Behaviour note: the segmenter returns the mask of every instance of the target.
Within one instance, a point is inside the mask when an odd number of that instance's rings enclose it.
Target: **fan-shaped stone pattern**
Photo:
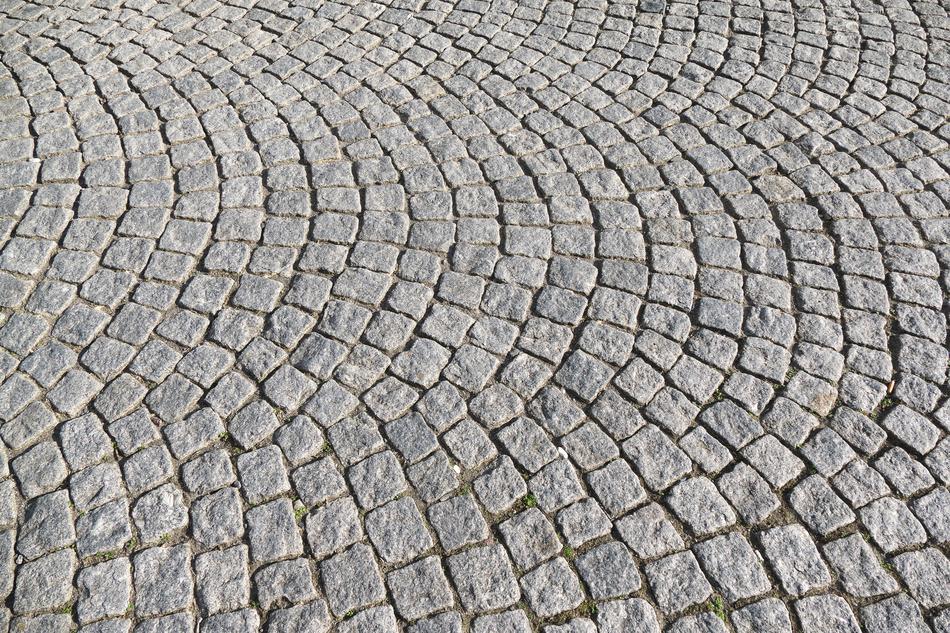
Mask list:
[[[401,2],[79,2],[6,3],[0,19],[0,630],[453,632],[942,631],[950,627],[950,412],[946,313],[950,288],[950,141],[946,3],[853,1]]]

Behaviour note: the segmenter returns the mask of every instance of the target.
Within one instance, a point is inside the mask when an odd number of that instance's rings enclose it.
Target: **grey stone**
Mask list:
[[[531,630],[531,626],[528,618],[523,611],[518,610],[514,610],[492,615],[487,615],[477,618],[473,623],[473,631],[476,633],[486,633],[490,631],[509,633],[524,633]]]
[[[10,467],[19,484],[22,494],[28,499],[51,491],[57,488],[67,476],[66,465],[57,446],[54,442],[49,441],[38,444],[15,458],[10,462]]]
[[[195,573],[195,592],[199,606],[210,614],[215,614],[239,609],[247,604],[250,598],[250,584],[248,576],[248,555],[246,546],[238,545],[228,549],[211,551],[196,557],[194,565]]]
[[[612,516],[617,516],[631,509],[645,500],[646,492],[627,462],[619,458],[599,470],[588,473],[587,480],[597,498],[605,510]]]
[[[668,518],[660,504],[652,503],[616,521],[615,526],[624,542],[641,558],[648,559],[659,557],[682,548],[684,544],[682,538]]]
[[[199,498],[193,501],[190,509],[191,523],[191,532],[196,541],[206,546],[226,545],[233,542],[244,535],[243,508],[238,490],[232,488],[226,488],[217,492]]]
[[[554,528],[544,515],[536,508],[530,508],[501,523],[498,527],[507,548],[517,566],[524,570],[532,569],[539,563],[548,559],[560,553],[562,546]]]
[[[320,559],[338,551],[360,540],[363,536],[363,530],[358,509],[350,496],[330,502],[323,506],[312,511],[306,518],[306,532],[311,552],[315,558]]]
[[[494,444],[481,426],[470,418],[466,418],[441,435],[443,441],[454,458],[466,469],[474,469],[483,466],[496,457],[498,452]]]
[[[108,431],[116,443],[119,450],[123,455],[127,456],[154,441],[159,439],[157,428],[151,420],[145,408],[140,409],[109,424]]]
[[[300,556],[303,552],[303,543],[291,503],[288,499],[282,498],[252,508],[246,512],[251,558],[257,562],[268,562],[290,557]]]
[[[229,454],[221,449],[206,451],[198,457],[184,464],[181,468],[181,478],[186,489],[190,492],[197,495],[209,493],[229,485],[236,481],[237,477],[232,466]]]
[[[123,557],[84,568],[79,573],[76,580],[77,594],[76,614],[80,622],[86,623],[108,617],[119,617],[127,612],[131,599],[132,581],[131,566],[129,560]]]
[[[23,519],[18,534],[16,545],[16,552],[28,560],[32,560],[56,550],[74,544],[76,537],[68,494],[64,489],[33,499],[25,505]]]
[[[381,633],[398,633],[397,622],[392,607],[388,606],[381,606],[364,610],[339,625],[338,630],[342,633],[369,633],[377,631]]]
[[[462,633],[462,620],[458,613],[450,612],[437,615],[419,621],[406,629],[412,633]]]
[[[584,499],[563,509],[557,514],[557,521],[561,531],[570,545],[576,548],[605,535],[611,531],[612,523],[607,515],[596,501],[592,499]]]
[[[262,401],[255,401],[242,409],[228,422],[227,429],[231,436],[245,449],[250,449],[259,444],[279,426],[278,421],[271,407]]]
[[[387,574],[387,582],[397,610],[402,617],[409,621],[414,621],[438,611],[453,607],[454,601],[450,587],[438,557],[432,556]]]
[[[111,441],[102,428],[101,424],[95,416],[90,414],[68,421],[59,428],[59,443],[67,463],[72,470],[79,470],[87,466],[95,464],[112,455]]]
[[[309,506],[318,505],[330,499],[346,493],[346,482],[331,457],[325,457],[295,469],[291,476],[294,488],[302,501]]]
[[[237,466],[242,490],[249,503],[256,504],[272,499],[290,490],[290,484],[286,470],[283,464],[281,450],[275,445],[270,445],[263,448],[240,455],[237,459]]]
[[[434,544],[415,503],[409,498],[402,498],[380,507],[368,513],[365,518],[366,530],[378,554],[384,562],[394,564],[404,563],[415,558]]]
[[[950,538],[950,413],[946,310],[950,241],[945,76],[943,13],[925,4],[826,10],[825,4],[740,6],[643,0],[634,8],[598,3],[545,7],[507,3],[407,6],[137,6],[13,6],[2,26],[5,71],[0,78],[0,323],[0,599],[0,630],[138,632],[190,631],[493,632],[515,631],[692,633],[950,629],[945,550]],[[95,575],[113,561],[178,550],[189,555],[171,561],[143,594]],[[194,592],[160,587],[200,571]],[[82,578],[39,565],[58,555],[73,573],[82,561]],[[247,556],[231,565],[210,563],[241,548]],[[241,586],[214,594],[217,573]],[[363,551],[366,559],[348,567],[346,553]]]
[[[948,580],[950,576],[950,563],[942,552],[933,548],[928,548],[899,555],[893,559],[894,567],[909,589],[912,597],[925,609],[941,606],[950,602],[950,584]]]
[[[595,625],[591,620],[584,618],[575,618],[561,625],[549,625],[544,628],[545,633],[595,633],[597,629]]]
[[[438,447],[436,438],[420,414],[410,414],[386,425],[386,435],[408,463],[413,463],[418,461],[429,454]]]
[[[208,618],[202,622],[202,630],[225,633],[232,631],[240,633],[252,633],[259,630],[260,620],[258,613],[254,610],[250,609],[244,609],[244,610],[215,615]]]
[[[645,571],[654,594],[661,609],[668,613],[676,613],[692,605],[704,602],[712,594],[712,588],[699,566],[693,554],[689,551],[670,555],[647,565]]]
[[[690,459],[658,428],[649,424],[623,444],[623,451],[633,463],[634,467],[646,482],[648,487],[658,492],[663,492],[690,470]]]
[[[378,451],[385,446],[378,424],[369,414],[361,414],[355,417],[345,419],[333,425],[328,431],[329,443],[337,457],[345,464],[352,464]]]
[[[561,440],[562,446],[568,453],[573,462],[585,471],[593,470],[602,466],[609,461],[619,456],[619,450],[610,437],[599,428],[596,424],[588,423],[573,431]]]
[[[354,609],[358,609],[383,600],[386,595],[385,590],[378,566],[373,556],[371,548],[366,545],[358,544],[345,551],[321,563],[322,582],[331,611],[339,617]]]
[[[915,514],[924,526],[932,539],[941,544],[950,541],[950,491],[939,487],[912,502],[912,508]]]
[[[291,603],[299,603],[309,601],[317,598],[317,594],[310,565],[307,559],[300,558],[293,560],[277,562],[257,570],[254,576],[254,583],[258,600],[263,609],[269,609],[275,604],[284,601]]]
[[[364,509],[372,509],[388,501],[404,491],[407,485],[403,472],[394,454],[390,451],[385,451],[371,456],[351,467],[347,473],[347,477],[354,490],[357,501]]]
[[[122,468],[127,487],[134,494],[140,493],[155,487],[167,480],[173,475],[173,465],[172,458],[168,450],[162,444],[143,449],[134,454],[123,463]]]
[[[886,573],[872,548],[858,535],[853,535],[830,542],[823,547],[827,559],[838,575],[843,588],[850,594],[857,597],[871,597],[892,593],[898,590],[897,582]]]
[[[772,568],[778,577],[785,591],[794,595],[800,595],[816,588],[827,586],[831,581],[830,573],[820,556],[811,537],[801,525],[792,524],[769,529],[762,533],[761,540],[766,556]]]
[[[135,613],[141,617],[161,615],[188,608],[192,605],[193,598],[194,582],[191,569],[191,549],[187,544],[174,547],[156,547],[142,551],[133,557],[135,596]]]
[[[137,528],[141,542],[149,544],[166,536],[177,530],[184,529],[188,523],[188,513],[181,490],[169,483],[151,491],[138,499],[132,509],[132,518]]]
[[[76,547],[78,555],[83,558],[96,554],[115,551],[123,547],[133,536],[129,516],[128,502],[123,498],[105,504],[76,519],[76,532],[77,538]]]
[[[696,544],[693,548],[701,565],[725,599],[731,603],[757,596],[767,592],[771,589],[771,584],[755,551],[744,537],[736,533],[730,533]]]
[[[721,633],[727,631],[725,624],[715,614],[706,612],[702,614],[683,617],[676,621],[668,630],[672,633]]]
[[[638,598],[633,598],[627,600],[606,602],[598,608],[597,617],[597,625],[599,630],[606,633],[619,633],[623,632],[640,633],[659,633],[660,627],[654,610],[645,600]]]
[[[788,633],[793,630],[787,608],[781,601],[775,598],[767,598],[760,601],[741,608],[730,615],[731,620],[737,632],[748,633],[760,631],[770,633]]]
[[[186,613],[177,613],[172,615],[144,620],[136,626],[135,633],[157,633],[160,631],[172,631],[176,633],[187,633],[194,630],[195,623],[193,615]]]
[[[920,607],[906,594],[901,594],[864,607],[861,611],[864,629],[870,633],[881,633],[885,631],[898,630],[914,633],[926,633],[931,630],[927,625],[921,613]]]
[[[559,459],[549,464],[539,471],[530,481],[530,488],[537,498],[538,505],[547,512],[553,512],[584,497],[584,490],[575,470],[569,461],[565,459]]]
[[[325,600],[319,599],[307,604],[272,610],[267,621],[267,632],[285,631],[289,633],[325,633],[331,625],[331,617]]]
[[[926,532],[921,524],[911,512],[904,502],[892,497],[884,497],[862,508],[860,515],[863,522],[877,545],[886,553],[891,553],[915,545],[923,545],[927,539]]]
[[[636,592],[641,587],[641,579],[629,550],[623,544],[616,542],[609,542],[593,548],[577,558],[576,566],[591,596],[597,600],[622,597]]]
[[[795,609],[804,630],[809,631],[818,631],[853,632],[858,633],[860,629],[858,622],[846,601],[837,596],[827,595],[819,595],[801,599],[795,603]]]
[[[474,489],[480,501],[489,512],[496,514],[503,512],[508,509],[528,492],[528,488],[523,479],[514,466],[510,458],[506,456],[501,456],[479,477],[474,481]]]
[[[445,452],[439,450],[420,462],[409,467],[407,471],[410,480],[415,488],[420,499],[427,503],[443,498],[457,489],[460,483],[458,472],[459,468],[451,463]]]
[[[49,614],[29,617],[18,617],[10,624],[17,629],[31,633],[49,632],[60,633],[67,633],[73,626],[72,618],[68,615],[64,614]]]
[[[792,491],[789,497],[791,505],[807,524],[816,532],[821,535],[826,535],[853,522],[856,518],[850,507],[835,493],[824,478],[819,475],[814,475],[801,481]]]
[[[117,464],[110,462],[89,467],[75,474],[70,478],[69,487],[70,497],[78,512],[85,512],[95,508],[107,502],[117,499],[125,494],[121,472]]]
[[[716,439],[701,426],[681,437],[679,444],[680,448],[705,471],[710,474],[719,473],[733,461],[733,456],[729,449]]]
[[[500,545],[488,545],[473,548],[447,558],[447,563],[451,578],[464,608],[475,613],[508,607],[514,604],[522,597],[507,555]]]
[[[746,464],[740,463],[734,468],[720,477],[717,482],[718,488],[747,524],[756,524],[765,520],[780,507],[780,502],[766,481],[752,468]]]
[[[428,515],[429,520],[436,533],[443,548],[450,553],[464,546],[482,541],[488,538],[489,534],[488,525],[470,494],[459,496],[434,504],[429,508]]]
[[[17,571],[11,608],[15,614],[31,613],[60,607],[72,599],[73,595],[72,581],[77,567],[76,554],[71,550],[65,549],[27,563],[22,564]]]
[[[700,536],[706,535],[733,524],[736,520],[736,516],[732,509],[718,491],[713,483],[704,476],[684,480],[671,489],[667,497],[667,503],[680,518],[695,533]]]
[[[288,423],[280,427],[274,434],[275,441],[283,451],[284,456],[291,465],[297,466],[315,457],[323,450],[324,442],[323,434],[317,425],[307,417],[302,415],[295,417]]]

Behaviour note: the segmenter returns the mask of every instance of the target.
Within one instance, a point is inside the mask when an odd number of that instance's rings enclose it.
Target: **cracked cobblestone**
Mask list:
[[[950,4],[945,0],[526,0],[7,0],[0,9],[0,631],[452,633],[950,632],[950,401],[947,317],[950,312]]]

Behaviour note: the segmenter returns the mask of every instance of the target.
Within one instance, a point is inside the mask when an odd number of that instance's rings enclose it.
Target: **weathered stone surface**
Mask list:
[[[945,11],[935,3],[751,3],[747,2],[423,3],[28,2],[9,0],[0,27],[0,598],[0,630],[117,632],[242,631],[417,633],[763,632],[934,629],[950,628],[946,549],[950,543],[950,411],[946,309],[950,286],[950,178]]]

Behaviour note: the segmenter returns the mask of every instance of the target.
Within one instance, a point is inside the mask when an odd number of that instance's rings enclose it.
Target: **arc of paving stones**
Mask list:
[[[2,556],[14,626],[98,630],[305,630],[679,630],[817,630],[833,621],[847,629],[944,628],[947,576],[946,321],[946,129],[941,32],[946,10],[931,3],[647,3],[634,4],[229,6],[220,4],[16,7],[3,23],[5,181],[11,214],[2,259],[4,372]]]

